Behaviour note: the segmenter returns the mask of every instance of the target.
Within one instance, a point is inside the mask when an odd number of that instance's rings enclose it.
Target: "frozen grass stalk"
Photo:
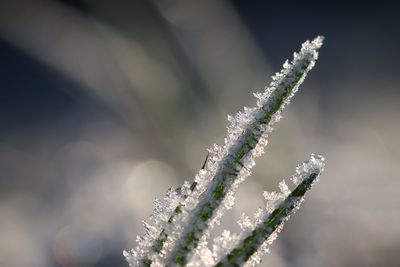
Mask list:
[[[280,120],[283,108],[288,104],[309,71],[314,66],[318,56],[318,49],[322,46],[323,36],[318,36],[312,41],[306,41],[290,63],[286,61],[281,72],[274,74],[272,83],[261,93],[256,93],[257,107],[247,108],[233,116],[228,116],[229,123],[227,136],[224,140],[223,146],[215,145],[209,150],[209,157],[192,184],[185,182],[182,187],[168,191],[163,201],[157,200],[154,211],[150,218],[150,223],[144,222],[146,233],[137,239],[138,247],[129,251],[124,251],[124,255],[131,266],[230,266],[253,265],[259,262],[259,253],[265,251],[265,247],[273,241],[294,208],[298,207],[305,194],[322,171],[324,165],[322,156],[312,155],[311,159],[298,167],[292,180],[298,186],[291,192],[283,180],[279,185],[281,192],[264,193],[267,200],[265,209],[260,209],[253,219],[246,217],[242,223],[243,233],[233,236],[226,230],[221,237],[214,240],[213,250],[209,250],[210,238],[210,231],[220,220],[225,210],[233,206],[235,193],[239,184],[251,174],[251,168],[255,165],[254,158],[262,155],[268,140],[268,135],[272,132],[274,124]],[[224,245],[217,245],[220,241]]]
[[[271,193],[265,192],[264,195],[267,201],[274,202],[280,198],[282,198],[278,206],[270,213],[265,211],[263,217],[259,223],[254,226],[252,231],[240,241],[240,243],[215,265],[218,267],[229,266],[240,266],[249,261],[249,265],[253,265],[259,261],[259,257],[258,252],[267,252],[267,247],[275,239],[282,228],[285,221],[288,220],[295,209],[299,209],[301,203],[304,199],[305,194],[313,185],[318,178],[324,167],[324,159],[322,156],[313,154],[310,160],[298,166],[296,173],[292,178],[298,185],[288,196],[284,196],[285,194],[284,189],[280,196],[280,194],[275,192]],[[305,164],[306,168],[303,167]]]

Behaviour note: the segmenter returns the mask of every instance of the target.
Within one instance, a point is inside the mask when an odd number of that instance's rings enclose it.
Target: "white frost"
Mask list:
[[[210,261],[207,245],[209,241],[210,231],[214,225],[218,224],[225,210],[232,207],[237,188],[251,173],[251,169],[255,164],[254,158],[264,154],[264,148],[268,142],[268,137],[274,126],[282,117],[282,111],[297,91],[308,72],[314,65],[318,57],[318,49],[322,46],[323,37],[318,36],[312,42],[308,41],[302,44],[301,52],[294,54],[294,58],[291,62],[286,61],[281,72],[275,74],[270,85],[266,87],[264,92],[254,94],[257,99],[257,106],[250,108],[245,107],[243,111],[239,112],[234,116],[228,116],[227,135],[222,146],[216,145],[209,149],[209,156],[204,168],[199,171],[194,180],[197,184],[195,190],[190,191],[190,185],[187,181],[180,189],[168,191],[166,197],[161,201],[156,201],[156,206],[149,223],[145,223],[145,234],[138,238],[138,246],[130,251],[124,251],[124,255],[131,266],[141,266],[144,258],[152,261],[152,266],[173,265],[173,256],[183,241],[181,239],[184,234],[196,228],[196,237],[202,240],[190,257],[194,262],[189,262],[189,266],[208,266],[220,252],[216,251],[212,252],[213,257]],[[205,223],[198,219],[199,207],[213,199],[212,192],[221,181],[224,182],[224,191],[225,197],[221,203],[217,202],[213,203],[219,205],[213,214],[211,219]],[[278,201],[288,195],[289,189],[283,181],[280,185],[281,193],[272,193],[264,196],[271,201],[266,208],[268,212],[274,207]],[[312,159],[308,165],[298,167],[292,181],[296,184],[300,183],[307,168],[317,167],[319,158],[315,157],[315,163]],[[248,140],[250,136],[256,136],[253,148],[245,150],[245,154],[237,163],[235,157]],[[154,252],[153,245],[163,230],[167,237],[160,253]],[[235,242],[236,237],[224,232],[219,242],[226,248]],[[230,175],[227,179],[220,171],[234,165],[238,173]],[[252,225],[256,225],[262,220],[263,212],[258,212],[253,219]],[[270,120],[265,124],[261,122],[266,114],[270,114]],[[177,214],[173,212],[177,206],[181,206],[181,212]],[[245,228],[251,224],[243,222]],[[172,223],[167,222],[174,215]],[[289,93],[284,97],[285,92]],[[275,108],[278,102],[278,109]],[[279,102],[283,99],[283,104]]]

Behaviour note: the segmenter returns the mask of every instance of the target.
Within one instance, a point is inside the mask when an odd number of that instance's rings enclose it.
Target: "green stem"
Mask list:
[[[299,201],[310,188],[317,177],[318,177],[319,173],[312,173],[298,185],[286,199],[260,224],[253,230],[249,236],[242,240],[240,244],[221,260],[215,267],[227,267],[242,266],[260,247],[270,236],[285,220],[291,213],[296,206],[298,205]]]
[[[298,65],[293,66],[293,79],[287,83],[287,79],[277,86],[282,88],[273,91],[265,106],[266,110],[264,108],[261,118],[256,119],[245,131],[243,135],[238,139],[239,146],[234,146],[228,154],[229,155],[221,165],[215,176],[209,189],[211,193],[205,192],[202,199],[199,203],[193,214],[192,220],[182,238],[177,241],[178,245],[177,249],[173,253],[171,257],[174,264],[181,266],[185,266],[188,261],[188,255],[198,244],[202,235],[206,228],[205,226],[212,217],[214,213],[221,203],[233,182],[240,172],[243,167],[243,160],[256,146],[263,133],[261,125],[269,125],[274,114],[281,108],[296,86],[301,80],[306,73],[311,62],[309,58],[302,61],[298,62]]]
[[[164,243],[167,239],[168,238],[168,234],[166,232],[163,228],[159,236],[155,241],[152,247],[151,246],[152,251],[157,252],[155,253],[160,253],[163,247]],[[178,204],[178,205],[174,210],[172,214],[168,220],[168,224],[172,224],[173,220],[176,216],[182,212],[182,202]],[[142,266],[146,267],[150,267],[152,262],[147,255],[146,257],[142,259],[141,264]],[[190,187],[190,191],[194,191],[197,185],[198,184],[194,181]],[[208,159],[209,155],[209,153],[208,153],[202,166],[201,169],[204,169]],[[184,200],[189,196],[185,195],[184,194],[183,199]]]

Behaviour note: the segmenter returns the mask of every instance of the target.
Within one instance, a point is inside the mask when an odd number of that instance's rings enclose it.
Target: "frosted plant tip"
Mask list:
[[[312,42],[314,44],[319,47],[321,47],[325,38],[324,36],[320,35],[315,38],[314,39]]]
[[[295,174],[290,178],[295,185],[299,185],[302,181],[308,177],[310,173],[314,173],[314,174],[318,175],[324,171],[325,163],[325,159],[322,155],[318,154],[312,153],[310,159],[307,161],[302,162],[301,164],[297,165],[296,170],[296,174]]]
[[[316,168],[314,169],[319,169],[321,173],[324,169],[325,165],[325,157],[323,155],[319,154],[312,153],[310,160],[310,161],[313,165]]]

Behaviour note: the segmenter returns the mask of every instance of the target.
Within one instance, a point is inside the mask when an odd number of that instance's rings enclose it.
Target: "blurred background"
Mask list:
[[[320,34],[326,37],[316,68],[311,72],[271,137],[265,155],[258,160],[252,176],[240,187],[235,210],[228,212],[224,226],[237,231],[236,221],[244,211],[250,215],[262,202],[262,191],[276,189],[280,179],[291,176],[297,163],[308,158],[312,151],[323,153],[327,159],[326,171],[297,214],[290,220],[261,265],[279,267],[400,266],[400,183],[398,167],[400,158],[399,119],[400,23],[398,6],[389,2],[347,1],[298,1],[294,2],[189,0],[74,0],[0,0],[0,267],[118,267],[127,266],[121,251],[136,246],[135,237],[143,232],[141,222],[152,212],[154,198],[162,196],[168,188],[192,179],[204,161],[207,148],[223,141],[228,115],[256,103],[251,93],[262,90],[271,77],[303,42]]]

